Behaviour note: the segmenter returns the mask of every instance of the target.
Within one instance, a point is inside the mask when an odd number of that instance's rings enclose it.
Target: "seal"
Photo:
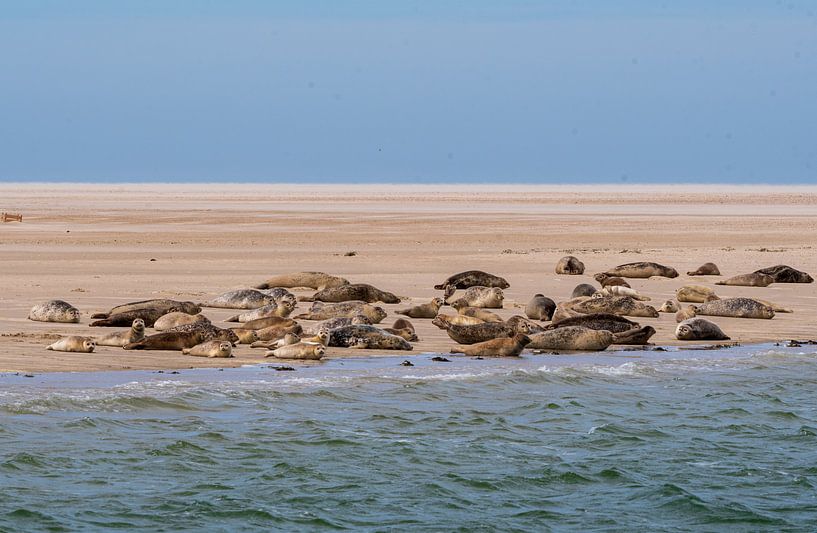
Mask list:
[[[551,299],[546,297],[542,294],[536,294],[527,304],[525,308],[525,314],[529,319],[547,321],[551,319],[556,308],[556,303]]]
[[[273,317],[280,317],[284,318],[289,316],[294,310],[297,302],[286,299],[272,304],[266,305],[256,309],[228,317],[225,322],[237,322],[241,323],[260,318]]]
[[[233,332],[238,338],[238,344],[252,344],[258,340],[256,330],[240,328],[230,328]]]
[[[620,277],[610,276],[604,273],[599,273],[594,275],[594,279],[604,288],[610,286],[617,286],[630,287],[627,281]]]
[[[815,280],[808,273],[800,271],[786,265],[778,265],[761,269],[755,272],[768,275],[772,277],[775,283],[811,283]]]
[[[151,299],[133,302],[114,307],[107,312],[94,314],[90,318],[97,319],[103,319],[107,318],[111,315],[146,309],[164,310],[163,314],[167,314],[171,312],[180,312],[195,315],[201,312],[201,307],[190,301],[179,301],[167,299]]]
[[[761,299],[757,298],[751,298],[754,300],[762,304],[770,307],[777,313],[793,313],[793,310],[789,308],[786,308],[778,304]]]
[[[300,337],[293,333],[287,333],[283,338],[278,340],[273,343],[260,343],[267,345],[264,347],[269,347],[273,349],[297,343],[301,341]],[[253,347],[260,347],[255,345],[258,343],[253,343]]]
[[[321,330],[318,334],[311,337],[307,337],[301,338],[300,342],[306,343],[317,344],[321,344],[327,347],[328,343],[330,334],[329,330]]]
[[[504,294],[501,288],[495,287],[474,286],[466,289],[463,295],[449,304],[456,309],[463,307],[494,308],[502,308],[504,298]]]
[[[410,342],[415,342],[419,341],[419,337],[417,336],[415,332],[408,328],[395,328],[383,328],[384,331],[391,334],[396,335]]]
[[[647,278],[657,276],[671,278],[678,277],[678,272],[673,268],[652,262],[633,262],[635,263],[622,264],[604,273],[610,276],[616,276],[624,278]]]
[[[530,320],[522,316],[516,315],[511,317],[505,322],[507,326],[518,332],[522,332],[528,334],[544,331],[543,327]]]
[[[694,307],[695,315],[706,316],[718,316],[740,318],[746,318],[769,319],[773,318],[775,314],[774,310],[770,307],[752,299],[739,297],[740,298],[730,298],[704,303]]]
[[[684,308],[679,310],[675,315],[676,321],[679,323],[691,318],[695,318],[696,314],[695,306],[689,305]]]
[[[200,357],[217,358],[228,358],[232,357],[232,346],[229,342],[212,340],[197,345],[190,348],[186,348],[182,349],[182,354]]]
[[[165,331],[168,332],[185,332],[196,331],[201,333],[202,337],[202,341],[215,340],[227,341],[234,344],[239,342],[239,338],[236,333],[229,329],[224,329],[213,325],[209,323],[200,322],[198,323],[188,324],[177,326]]]
[[[601,351],[613,344],[614,336],[609,330],[596,330],[578,326],[566,326],[531,335],[528,348],[546,350],[587,351]]]
[[[677,339],[688,341],[711,340],[730,340],[730,337],[725,334],[717,325],[707,320],[700,318],[693,318],[682,321],[677,327],[675,333]]]
[[[477,318],[485,322],[491,322],[504,323],[504,319],[495,313],[481,308],[473,307],[461,307],[457,309],[459,315],[470,317]]]
[[[571,309],[563,304],[559,303],[557,307],[552,318],[552,322],[559,322],[570,318],[582,316],[585,314],[576,312]]]
[[[439,310],[445,303],[442,298],[434,298],[428,303],[412,307],[407,309],[397,310],[395,314],[404,315],[413,318],[425,318],[432,319],[438,314]]]
[[[143,308],[111,314],[106,318],[89,323],[91,327],[129,327],[135,319],[140,319],[144,321],[146,327],[150,327],[154,326],[157,320],[168,313],[165,308]]]
[[[485,321],[481,319],[475,317],[463,315],[458,315],[439,314],[434,318],[445,322],[449,324],[458,325],[474,325],[478,324],[485,323]],[[501,323],[504,321],[500,321],[497,323]]]
[[[484,287],[493,287],[505,289],[510,287],[509,283],[504,278],[478,270],[471,270],[452,275],[442,283],[434,286],[435,290],[445,290],[444,299],[446,300],[458,289],[466,289],[477,286]]]
[[[397,318],[391,328],[398,329],[408,329],[413,332],[415,331],[414,325],[408,320],[401,318]]]
[[[80,323],[80,311],[69,303],[61,300],[51,300],[40,304],[34,305],[29,312],[28,319],[34,321],[64,323]]]
[[[288,333],[294,333],[300,335],[303,331],[301,326],[297,324],[290,326],[271,326],[261,329],[256,330],[257,339],[260,341],[274,341],[283,338]]]
[[[76,336],[68,336],[60,339],[45,348],[48,350],[66,352],[92,353],[97,345],[94,340],[86,337]]]
[[[547,330],[556,329],[561,327],[578,326],[598,330],[606,330],[615,333],[620,333],[641,327],[637,322],[632,321],[621,316],[607,313],[594,313],[568,318],[552,323],[544,328]]]
[[[281,287],[274,287],[267,289],[253,289],[273,298],[275,303],[279,303],[283,301],[290,301],[296,304],[297,300],[296,296],[289,291],[285,288]]]
[[[677,313],[680,309],[676,302],[672,300],[666,300],[663,305],[658,309],[659,313]]]
[[[346,317],[350,318],[361,315],[367,318],[372,324],[376,324],[382,321],[387,315],[385,310],[379,306],[374,306],[361,301],[348,301],[350,302],[331,303],[315,302],[308,313],[297,315],[294,319],[313,320],[325,320],[342,317]]]
[[[738,275],[722,281],[716,282],[716,285],[741,286],[762,287],[766,287],[773,283],[774,283],[774,278],[766,274],[755,272],[753,273]]]
[[[579,284],[572,290],[571,298],[576,298],[584,296],[590,296],[594,295],[597,291],[597,289],[591,285],[587,284]]]
[[[462,346],[452,349],[450,353],[462,353],[466,355],[480,357],[516,357],[520,355],[525,347],[530,343],[530,338],[526,335],[521,333],[507,338],[499,338],[477,343],[467,346]]]
[[[473,344],[501,337],[510,337],[518,333],[529,333],[526,324],[520,324],[522,331],[517,331],[513,327],[503,323],[485,322],[481,324],[469,325],[458,325],[447,323],[438,316],[432,322],[435,326],[446,331],[450,338],[459,344]]]
[[[303,330],[306,335],[316,335],[323,329],[329,330],[349,325],[355,325],[362,324],[371,325],[371,321],[363,315],[356,315],[353,317],[339,317],[322,321],[306,327]]]
[[[367,303],[382,302],[389,304],[399,303],[400,299],[394,294],[379,289],[369,284],[350,284],[337,287],[324,289],[316,293],[310,297],[302,297],[300,301],[317,301],[334,303],[352,301],[362,301]]]
[[[267,317],[263,318],[257,319],[242,323],[240,329],[259,330],[273,326],[286,327],[291,327],[297,325],[297,322],[293,319],[277,317]]]
[[[707,262],[693,271],[688,271],[686,275],[693,276],[720,276],[721,274],[717,266],[713,263]]]
[[[109,346],[122,347],[127,344],[137,342],[145,337],[145,325],[143,319],[135,319],[132,324],[131,329],[127,331],[113,333],[96,338],[96,345],[101,346]]]
[[[208,301],[199,304],[204,307],[234,309],[256,309],[268,305],[277,304],[274,297],[266,295],[258,290],[252,289],[241,289],[224,293]]]
[[[391,350],[412,350],[411,344],[401,337],[386,332],[374,326],[366,325],[351,325],[335,329],[330,332],[329,346]]]
[[[618,333],[613,333],[614,337],[613,344],[624,345],[645,345],[649,343],[649,339],[657,332],[652,326],[645,326]]]
[[[210,323],[210,320],[205,316],[200,314],[192,315],[182,312],[170,312],[157,319],[153,325],[154,329],[159,332],[164,331],[177,326],[188,324],[201,322]]]
[[[659,316],[657,311],[654,307],[642,303],[628,296],[609,296],[598,298],[591,298],[570,307],[573,311],[586,314],[597,313],[607,313],[625,316],[644,317],[650,317],[654,318]]]
[[[124,350],[169,350],[178,351],[195,346],[205,341],[203,331],[186,331],[182,332],[174,331],[166,331],[156,334],[147,336],[143,339],[134,343],[129,343],[124,346]]]
[[[326,348],[323,344],[303,343],[287,345],[267,352],[264,357],[274,357],[280,359],[303,360],[319,360],[326,354]]]
[[[686,285],[676,290],[676,298],[679,303],[703,303],[720,299],[711,288],[699,285]]]
[[[585,265],[580,260],[573,256],[565,256],[559,260],[555,268],[555,273],[562,275],[580,275],[584,273],[585,269]]]
[[[651,301],[651,298],[640,294],[632,288],[620,286],[608,286],[592,295],[593,297],[616,296],[628,296],[639,301]]]
[[[294,273],[284,274],[272,277],[260,284],[255,286],[256,289],[267,289],[272,287],[293,288],[308,288],[320,290],[337,287],[349,284],[349,280],[321,272],[296,272]]]

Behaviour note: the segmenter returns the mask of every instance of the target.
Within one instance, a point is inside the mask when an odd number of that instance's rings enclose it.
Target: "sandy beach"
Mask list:
[[[306,270],[324,271],[391,291],[405,299],[401,304],[387,305],[386,326],[395,320],[394,310],[441,295],[431,287],[455,272],[478,268],[504,277],[510,282],[501,316],[518,315],[531,295],[540,292],[557,301],[567,299],[577,283],[593,283],[592,274],[631,261],[654,261],[677,268],[680,278],[632,280],[631,285],[658,306],[687,283],[711,285],[720,278],[691,278],[684,273],[708,261],[716,262],[725,277],[783,263],[814,274],[817,270],[817,187],[723,186],[616,186],[302,185],[147,185],[1,184],[0,211],[23,213],[24,222],[0,224],[0,371],[30,372],[239,366],[264,361],[262,350],[239,346],[233,359],[201,359],[167,351],[133,352],[99,346],[94,354],[57,353],[44,350],[54,334],[100,335],[114,330],[88,327],[90,314],[130,301],[156,297],[200,301],[228,290],[249,287],[274,274]],[[792,314],[778,313],[774,320],[715,319],[732,340],[743,344],[816,337],[817,290],[814,284],[774,284],[767,288],[715,287],[720,296],[755,296],[794,309]],[[32,304],[51,299],[65,299],[83,311],[81,324],[36,323],[25,319]],[[413,320],[420,338],[412,353],[447,352],[455,343],[427,320]],[[636,319],[657,329],[654,344],[674,344],[675,317],[663,314],[657,319]],[[559,276],[553,272],[557,260],[568,253],[579,257],[588,267],[584,276]],[[373,354],[369,351],[329,348],[330,358]],[[207,308],[203,311],[217,325],[233,311]],[[296,313],[308,309],[309,303],[300,303]]]

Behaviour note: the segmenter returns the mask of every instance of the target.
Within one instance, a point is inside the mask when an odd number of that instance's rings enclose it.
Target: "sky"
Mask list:
[[[199,0],[0,0],[0,181],[172,181],[299,182],[718,183],[817,183],[817,2],[741,0],[568,0],[536,1],[371,0],[227,1]]]

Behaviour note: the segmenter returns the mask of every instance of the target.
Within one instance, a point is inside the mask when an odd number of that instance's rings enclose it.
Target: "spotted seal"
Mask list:
[[[338,317],[322,321],[306,327],[303,330],[306,335],[315,335],[322,329],[329,330],[349,325],[357,325],[362,324],[367,325],[371,325],[371,321],[363,315],[356,315],[352,317]]]
[[[146,327],[153,327],[157,320],[168,313],[165,308],[143,308],[111,314],[105,318],[90,323],[90,327],[129,327],[135,319],[140,319],[144,321]]]
[[[708,262],[697,268],[696,270],[687,272],[687,275],[692,276],[720,276],[721,274],[717,266],[714,263]]]
[[[584,273],[585,269],[585,265],[580,260],[573,256],[565,256],[558,261],[555,270],[555,274],[566,275],[580,275]]]
[[[264,306],[249,311],[228,317],[225,322],[237,322],[241,323],[260,318],[271,317],[288,317],[294,310],[297,304],[293,301],[288,300],[285,300]]]
[[[735,286],[766,287],[773,283],[774,283],[774,278],[766,274],[755,272],[751,273],[734,276],[728,279],[716,282],[716,285]]]
[[[505,289],[510,287],[509,283],[504,278],[478,270],[471,270],[452,275],[442,283],[434,286],[435,290],[445,290],[444,299],[446,300],[458,289],[467,289],[473,287],[493,287],[501,289]]]
[[[377,327],[368,325],[351,325],[335,329],[330,332],[329,346],[392,350],[412,350],[411,344],[400,336],[390,334]]]
[[[516,315],[509,318],[505,323],[508,326],[517,332],[522,332],[527,334],[536,333],[545,330],[542,326],[522,316]]]
[[[167,350],[180,351],[186,348],[191,348],[205,341],[203,331],[186,331],[182,332],[174,331],[166,331],[159,333],[147,336],[141,340],[134,343],[129,343],[124,346],[124,350]]]
[[[195,315],[201,312],[201,307],[190,301],[179,301],[168,299],[151,299],[133,302],[113,307],[108,312],[92,314],[91,319],[104,319],[108,318],[112,315],[146,309],[150,309],[163,311],[162,314],[167,314],[173,312],[183,312],[191,315]]]
[[[96,342],[90,338],[79,336],[67,336],[60,339],[45,348],[48,350],[66,352],[92,353],[96,346]]]
[[[531,335],[528,348],[546,350],[587,351],[601,351],[613,344],[614,336],[609,330],[596,330],[579,326],[566,326]]]
[[[413,318],[425,318],[432,319],[438,314],[439,310],[445,303],[442,298],[434,298],[428,303],[415,306],[407,309],[397,310],[395,314],[404,315]]]
[[[720,299],[711,288],[699,285],[686,285],[676,290],[676,298],[678,302],[685,303],[703,303]]]
[[[264,282],[253,287],[257,289],[268,289],[272,287],[293,288],[308,288],[320,290],[337,287],[349,284],[349,281],[341,277],[331,275],[321,272],[296,272],[275,276],[268,279]]]
[[[465,290],[464,294],[449,304],[456,309],[463,307],[494,308],[498,309],[503,307],[504,294],[501,288],[495,287],[474,286]]]
[[[182,353],[186,355],[201,357],[216,358],[232,358],[232,347],[231,343],[223,341],[211,340],[196,345],[190,348],[183,348]]]
[[[373,306],[361,301],[348,301],[350,302],[331,303],[315,302],[308,313],[304,313],[296,316],[295,319],[312,320],[326,320],[334,318],[345,317],[351,318],[360,315],[364,316],[373,324],[380,323],[387,315],[386,310],[379,306]]]
[[[80,312],[77,308],[66,302],[61,300],[51,300],[43,303],[34,305],[31,309],[28,315],[28,320],[43,322],[68,323],[80,323]]]
[[[157,319],[153,325],[154,329],[159,332],[164,331],[177,326],[194,323],[203,322],[209,323],[210,321],[207,317],[201,314],[192,315],[182,312],[175,311],[166,314]]]
[[[400,299],[395,295],[389,292],[381,290],[369,284],[349,284],[337,287],[327,288],[317,292],[310,297],[301,297],[300,301],[319,301],[333,303],[352,301],[363,301],[367,303],[383,302],[388,304],[399,303]]]
[[[553,322],[544,328],[548,330],[562,327],[575,326],[585,327],[589,329],[604,330],[610,331],[613,333],[619,333],[641,327],[638,323],[618,315],[607,313],[593,313],[564,319],[557,322]]]
[[[603,288],[610,286],[621,286],[630,288],[629,283],[621,277],[613,276],[603,273],[594,274],[594,278],[601,286]]]
[[[624,316],[645,317],[659,317],[658,312],[654,307],[642,303],[628,296],[608,296],[599,298],[591,298],[570,307],[574,311],[585,314],[596,313],[605,313],[616,314]]]
[[[432,322],[435,326],[446,331],[450,338],[459,344],[473,344],[496,338],[505,337],[510,337],[518,333],[529,333],[525,324],[522,324],[523,331],[517,331],[512,327],[504,323],[485,322],[481,324],[469,325],[458,325],[447,323],[438,316]]]
[[[284,327],[292,327],[297,325],[296,321],[290,318],[272,317],[266,317],[264,318],[257,319],[242,323],[239,327],[243,329],[258,330],[273,326]]]
[[[775,283],[811,283],[815,280],[808,273],[800,271],[786,265],[778,265],[765,268],[755,271],[758,273],[765,274],[771,276]]]
[[[476,307],[460,307],[456,309],[459,315],[470,317],[477,318],[485,322],[493,322],[502,323],[505,321],[498,315],[490,311]]]
[[[305,343],[299,342],[299,343],[283,346],[267,352],[264,357],[274,357],[280,359],[303,360],[320,360],[326,354],[326,347],[321,344]]]
[[[616,276],[624,278],[647,278],[657,276],[671,278],[678,277],[678,272],[673,268],[652,262],[635,262],[618,266],[605,272],[608,276]]]
[[[235,332],[230,329],[226,329],[218,327],[210,323],[198,322],[199,323],[186,324],[170,328],[165,332],[185,332],[196,331],[201,333],[202,337],[202,341],[214,340],[218,340],[230,342],[234,344],[239,342],[239,338]]]
[[[591,296],[598,292],[596,288],[589,284],[578,284],[573,290],[571,294],[571,298],[576,298],[586,296]]]
[[[536,294],[527,304],[524,311],[526,316],[530,319],[537,320],[547,321],[551,319],[556,308],[556,303],[551,299],[541,294]]]
[[[666,300],[662,306],[658,309],[659,313],[674,313],[678,312],[680,308],[676,302],[672,300]]]
[[[277,304],[275,298],[265,294],[255,289],[238,289],[240,290],[229,291],[200,304],[204,307],[232,309],[255,309],[269,305]]]
[[[730,298],[704,303],[694,307],[696,315],[703,316],[718,316],[740,318],[770,319],[774,317],[775,313],[772,308],[757,301],[749,298],[737,297],[739,298]]]
[[[135,319],[132,324],[131,329],[126,331],[113,333],[96,338],[95,341],[98,346],[109,346],[122,347],[127,344],[137,342],[145,337],[145,322],[141,319]]]
[[[460,353],[471,356],[484,357],[514,357],[519,356],[526,346],[530,343],[530,339],[527,335],[519,333],[511,337],[493,339],[486,341],[465,346],[460,346],[451,350],[451,353]]]
[[[675,333],[677,339],[689,341],[710,340],[730,340],[730,337],[725,334],[716,324],[705,319],[699,318],[693,318],[682,321],[677,327]]]

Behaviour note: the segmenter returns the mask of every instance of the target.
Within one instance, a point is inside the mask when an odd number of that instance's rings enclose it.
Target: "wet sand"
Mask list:
[[[42,372],[237,366],[264,361],[263,352],[239,345],[232,360],[201,359],[170,352],[133,352],[100,346],[94,354],[57,353],[44,350],[52,334],[105,334],[112,328],[88,328],[90,314],[127,301],[162,297],[200,301],[224,291],[251,286],[274,274],[303,270],[319,270],[370,283],[408,299],[399,305],[387,305],[387,326],[396,318],[393,311],[441,295],[431,287],[459,270],[480,269],[503,276],[510,282],[501,316],[519,315],[528,299],[538,291],[558,301],[568,298],[575,284],[592,281],[593,273],[630,261],[655,261],[675,267],[682,275],[675,279],[631,280],[631,285],[659,305],[685,283],[712,285],[718,278],[691,278],[684,273],[712,260],[726,277],[781,263],[813,273],[817,272],[817,187],[595,186],[487,186],[285,185],[0,185],[0,211],[22,212],[24,222],[0,224],[0,371]],[[778,314],[773,320],[714,319],[733,340],[744,344],[817,337],[817,289],[814,284],[774,284],[767,288],[715,287],[719,296],[754,296],[792,308],[794,314]],[[55,298],[67,300],[83,311],[82,324],[70,325],[31,322],[25,318],[34,303]],[[427,320],[413,320],[420,337],[414,352],[447,352],[455,343]],[[656,319],[634,319],[656,327],[655,344],[674,344],[675,316],[663,315]],[[559,257],[576,254],[588,267],[584,276],[558,276],[553,269]],[[372,355],[371,351],[330,348],[329,357]],[[219,326],[232,310],[205,309],[204,313]],[[296,313],[308,309],[309,303],[300,303]]]

